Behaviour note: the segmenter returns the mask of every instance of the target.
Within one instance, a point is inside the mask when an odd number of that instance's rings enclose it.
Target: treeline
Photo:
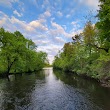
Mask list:
[[[26,38],[18,31],[17,31],[13,33],[7,31],[6,32],[4,28],[0,28],[0,76],[7,76],[12,73],[17,73],[28,72],[37,71],[43,68],[44,67],[47,56],[48,55],[44,52],[36,52],[36,49],[37,47],[33,41]]]
[[[73,41],[68,43],[65,43],[63,48],[55,57],[55,59],[53,63],[53,67],[59,69],[61,69],[65,71],[72,71],[76,73],[81,75],[85,75],[93,78],[102,80],[102,79],[107,81],[110,80],[110,0],[100,0],[100,9],[97,16],[98,18],[98,22],[94,25],[90,22],[92,21],[88,21],[85,26],[82,33],[79,34],[74,36],[72,39],[73,39]]]

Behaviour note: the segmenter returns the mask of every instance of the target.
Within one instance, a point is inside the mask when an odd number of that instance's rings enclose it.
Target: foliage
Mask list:
[[[109,26],[110,22],[110,0],[100,0],[100,4],[101,2],[100,7],[100,8],[98,16],[99,22],[97,22],[97,26],[100,32],[101,33],[99,33],[102,45],[106,50],[107,52],[109,50],[110,46],[110,24]]]
[[[43,68],[43,66],[44,66],[47,55],[46,53],[42,52],[36,52],[36,47],[35,43],[31,40],[27,39],[18,31],[17,31],[13,33],[9,32],[4,30],[4,28],[0,28],[0,60],[1,58],[0,63],[1,70],[0,68],[0,73],[7,75],[9,75],[9,73],[15,73],[26,72],[35,71]]]

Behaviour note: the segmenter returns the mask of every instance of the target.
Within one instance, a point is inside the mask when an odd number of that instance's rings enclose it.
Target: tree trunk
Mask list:
[[[8,59],[8,66],[6,74],[6,76],[9,82],[9,75],[11,68],[13,64],[16,60],[16,57],[13,61],[13,62],[10,63],[9,57]]]

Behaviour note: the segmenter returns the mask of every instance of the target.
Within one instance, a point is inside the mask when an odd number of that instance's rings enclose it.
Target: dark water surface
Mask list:
[[[74,75],[69,75],[59,72],[61,71],[55,71],[53,74],[53,69],[51,68],[45,68],[44,70],[39,73],[27,75],[23,74],[22,76],[18,75],[17,74],[16,79],[14,76],[9,79],[12,81],[8,82],[7,79],[0,79],[0,110],[110,110],[110,89],[102,87],[96,82],[84,79]]]

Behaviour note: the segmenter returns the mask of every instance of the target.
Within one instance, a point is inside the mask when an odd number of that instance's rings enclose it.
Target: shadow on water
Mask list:
[[[90,100],[95,104],[96,104],[102,108],[104,109],[102,110],[110,110],[110,88],[107,88],[100,86],[100,84],[96,81],[92,79],[86,79],[78,76],[78,75],[71,73],[65,73],[59,70],[54,70],[54,73],[58,79],[59,79],[66,84],[71,85],[72,87],[82,90],[84,90],[82,91],[89,95],[88,99]]]
[[[30,74],[15,75],[17,76],[15,77],[11,76],[11,80],[9,83],[8,81],[4,79],[0,79],[0,110],[110,110],[110,89],[101,87],[97,82],[90,80],[86,80],[78,76],[66,73],[67,74],[60,72],[62,71],[54,71],[54,73],[52,68],[45,68],[41,71],[36,73]]]
[[[0,83],[0,110],[19,110],[17,109],[22,110],[27,109],[29,105],[31,102],[31,94],[35,86],[36,79],[39,78],[37,79],[41,80],[45,78],[45,76],[43,73],[42,75],[40,71],[39,73],[27,74],[12,76],[10,78],[10,82],[5,79],[2,80],[1,78]]]

